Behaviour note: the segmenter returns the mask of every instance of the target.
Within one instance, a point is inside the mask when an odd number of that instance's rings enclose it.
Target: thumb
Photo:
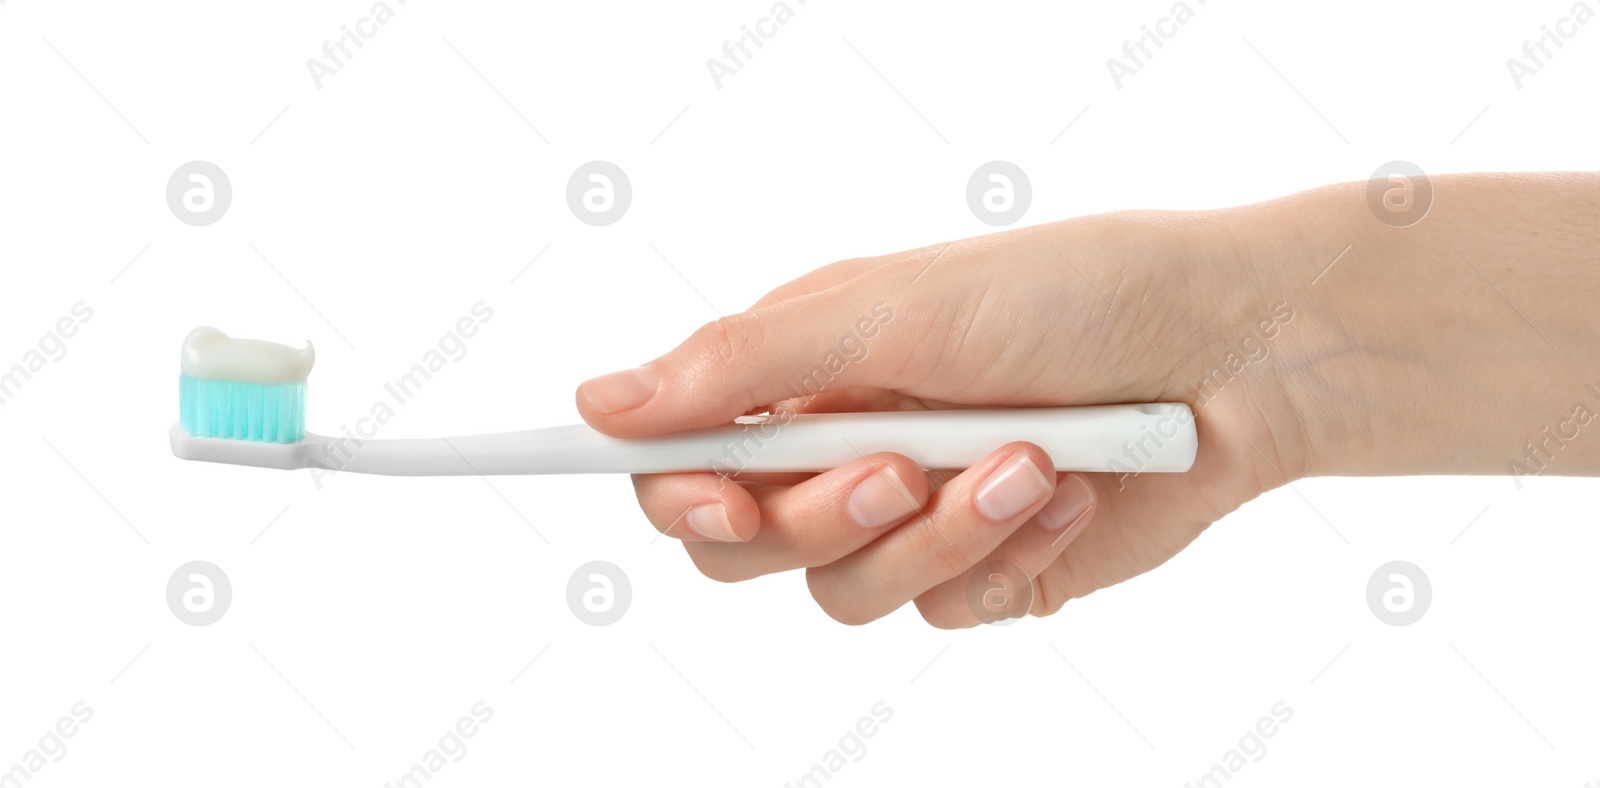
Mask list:
[[[620,437],[638,437],[725,424],[761,406],[787,399],[855,386],[883,384],[876,376],[885,374],[880,365],[866,363],[869,358],[902,356],[911,351],[907,332],[891,328],[896,313],[890,303],[852,291],[856,288],[835,288],[722,318],[701,328],[673,350],[644,366],[593,378],[579,385],[575,401],[584,420],[598,431]]]

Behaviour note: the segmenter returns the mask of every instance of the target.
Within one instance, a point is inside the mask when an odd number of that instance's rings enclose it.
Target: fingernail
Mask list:
[[[993,472],[980,487],[976,495],[976,507],[981,514],[992,520],[1009,520],[1041,500],[1052,491],[1052,485],[1026,454],[1019,452],[1006,461]]]
[[[693,506],[684,516],[689,528],[698,535],[707,539],[726,542],[739,540],[729,520],[725,506],[721,503],[710,503]]]
[[[892,466],[885,465],[877,469],[861,481],[852,492],[847,503],[848,514],[861,528],[876,528],[898,520],[921,508]]]
[[[1052,498],[1034,517],[1047,530],[1058,530],[1078,520],[1088,508],[1094,498],[1086,480],[1079,476],[1069,476],[1058,485]]]
[[[591,379],[581,384],[580,388],[591,405],[601,413],[608,415],[640,406],[653,396],[658,387],[658,376],[651,367],[639,367],[633,369],[609,374]]]

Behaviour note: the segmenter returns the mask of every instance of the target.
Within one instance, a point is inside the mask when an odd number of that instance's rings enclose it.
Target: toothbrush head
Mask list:
[[[182,345],[179,393],[179,426],[188,436],[285,444],[298,443],[304,436],[306,381],[314,362],[314,349],[309,342],[303,350],[261,340],[233,339],[213,327],[200,327],[189,333]]]

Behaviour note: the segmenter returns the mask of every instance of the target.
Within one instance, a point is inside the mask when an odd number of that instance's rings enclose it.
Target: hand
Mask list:
[[[1282,397],[1243,378],[1207,383],[1207,369],[1228,358],[1215,327],[1219,308],[1275,331],[1294,314],[1265,303],[1229,303],[1214,283],[1237,281],[1242,272],[1213,228],[1181,214],[1130,214],[1059,223],[881,257],[837,262],[780,287],[745,312],[707,325],[670,353],[640,368],[592,380],[581,386],[577,402],[588,423],[609,434],[632,437],[723,424],[742,414],[772,409],[819,412],[1196,400],[1196,389],[1215,397],[1197,411],[1201,448],[1193,471],[1178,475],[1054,474],[1051,459],[1030,443],[1007,445],[964,472],[924,472],[906,457],[880,452],[824,474],[740,474],[730,483],[712,472],[637,476],[634,483],[644,512],[658,529],[683,541],[698,568],[712,578],[729,582],[804,567],[815,599],[829,615],[844,623],[868,623],[912,601],[935,627],[964,627],[980,622],[967,593],[968,574],[981,563],[1005,561],[1031,582],[1031,613],[1048,615],[1068,600],[1134,576],[1165,561],[1222,515],[1269,487],[1297,469],[1297,452],[1276,439],[1264,410],[1282,405]]]
[[[707,325],[666,355],[642,367],[584,382],[576,398],[585,421],[609,435],[635,437],[717,425],[752,412],[815,412],[1182,401],[1194,408],[1200,444],[1194,468],[1185,474],[1052,474],[1050,461],[1036,445],[1009,444],[963,472],[924,472],[906,457],[879,452],[823,474],[667,474],[635,477],[640,504],[655,527],[681,540],[703,574],[728,582],[804,567],[813,597],[831,617],[851,625],[873,621],[913,600],[926,621],[943,628],[973,626],[990,614],[967,598],[969,576],[1002,561],[1029,581],[1020,599],[1035,616],[1156,567],[1196,538],[1212,522],[1268,489],[1308,475],[1405,473],[1600,474],[1600,440],[1574,440],[1600,407],[1600,345],[1592,306],[1600,297],[1588,252],[1599,245],[1593,175],[1436,177],[1437,201],[1424,223],[1400,229],[1370,213],[1363,184],[1342,184],[1245,208],[1200,212],[1132,212],[1084,218],[824,267],[772,291],[746,312]],[[1516,465],[1526,437],[1539,435],[1539,418],[1559,425],[1557,446]],[[1514,258],[1537,260],[1533,275],[1509,274]],[[1531,305],[1544,329],[1506,301]]]

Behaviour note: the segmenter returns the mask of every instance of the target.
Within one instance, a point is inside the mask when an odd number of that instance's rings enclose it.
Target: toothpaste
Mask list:
[[[192,331],[183,342],[181,356],[182,375],[199,380],[215,380],[267,385],[305,383],[315,361],[314,349],[309,341],[303,350],[275,343],[250,339],[233,339],[213,327],[200,327]]]

